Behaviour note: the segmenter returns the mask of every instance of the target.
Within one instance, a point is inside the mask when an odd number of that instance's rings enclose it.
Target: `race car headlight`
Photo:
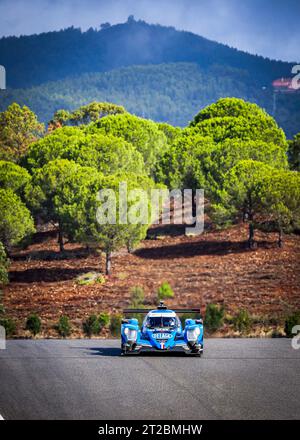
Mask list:
[[[127,339],[127,340],[134,341],[137,339],[137,331],[135,330],[129,329],[127,326],[124,330],[124,334],[126,335]]]
[[[199,327],[195,327],[195,328],[191,330],[187,330],[187,340],[190,341],[195,341],[197,340],[199,335],[200,335],[200,331],[201,332]]]

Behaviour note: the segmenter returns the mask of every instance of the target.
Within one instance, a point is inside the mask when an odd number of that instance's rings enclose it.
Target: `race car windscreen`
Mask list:
[[[165,327],[173,328],[177,326],[178,325],[177,321],[175,317],[170,317],[163,316],[159,317],[149,317],[146,324],[148,328],[167,328]]]

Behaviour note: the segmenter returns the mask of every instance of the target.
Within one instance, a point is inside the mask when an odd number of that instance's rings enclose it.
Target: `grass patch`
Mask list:
[[[128,273],[124,272],[119,272],[121,273],[117,274],[117,278],[120,280],[124,280],[128,278]]]
[[[100,284],[104,284],[105,282],[105,278],[102,274],[95,272],[89,272],[78,276],[75,281],[77,285],[87,285]]]

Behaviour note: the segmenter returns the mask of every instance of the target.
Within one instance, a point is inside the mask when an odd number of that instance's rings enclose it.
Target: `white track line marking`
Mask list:
[[[1,416],[1,415],[0,413],[0,421],[3,420],[5,419]]]

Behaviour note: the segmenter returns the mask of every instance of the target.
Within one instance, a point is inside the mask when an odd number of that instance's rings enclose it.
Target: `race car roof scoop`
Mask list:
[[[159,305],[157,307],[158,311],[159,310],[167,309],[167,306],[165,306],[163,301],[160,301]]]

